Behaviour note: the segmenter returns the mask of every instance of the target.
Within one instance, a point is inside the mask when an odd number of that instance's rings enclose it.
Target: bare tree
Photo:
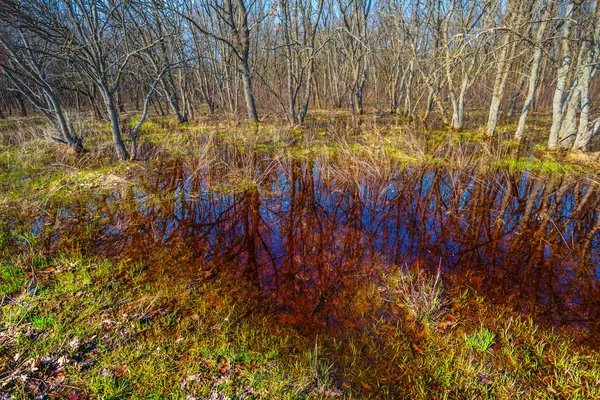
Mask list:
[[[536,94],[538,88],[540,67],[544,45],[543,41],[545,37],[550,15],[552,16],[555,0],[551,0],[546,4],[539,4],[539,21],[532,45],[534,46],[533,56],[529,70],[529,77],[528,90],[522,110],[519,119],[517,130],[515,133],[515,139],[521,140],[524,134],[526,121]]]
[[[557,82],[552,105],[553,109],[553,119],[548,146],[551,149],[556,149],[558,146],[558,139],[564,111],[564,102],[567,79],[567,75],[569,71],[572,61],[570,39],[572,24],[572,17],[576,6],[574,1],[569,1],[566,10],[562,29],[561,48],[562,55],[560,65],[557,70]]]
[[[0,19],[6,23],[5,29],[0,30],[0,44],[3,48],[6,56],[0,65],[1,71],[16,92],[24,96],[45,116],[55,129],[56,134],[52,139],[69,147],[78,153],[83,151],[82,136],[74,132],[73,126],[67,118],[62,104],[56,92],[56,88],[61,83],[56,81],[56,76],[65,74],[65,64],[47,55],[55,50],[48,45],[40,42],[27,31],[23,31],[19,25],[14,23],[13,19],[0,12]]]
[[[444,18],[442,25],[442,33],[445,44],[444,64],[448,89],[453,111],[452,115],[451,128],[458,131],[462,130],[464,122],[464,112],[465,98],[467,91],[479,76],[484,64],[478,55],[480,45],[483,40],[483,33],[477,31],[478,25],[484,18],[491,6],[492,2],[480,4],[479,1],[472,1],[459,4],[457,0],[452,0],[449,10]],[[455,29],[451,32],[451,26]]]
[[[288,113],[289,122],[293,125],[298,123],[303,124],[308,111],[313,82],[314,62],[316,55],[322,47],[316,48],[316,38],[319,28],[323,11],[324,0],[318,0],[316,4],[310,0],[282,0],[280,4],[280,16],[282,23],[285,53],[287,65]]]
[[[116,96],[123,76],[132,58],[156,44],[160,39],[144,46],[139,46],[139,41],[132,38],[131,32],[136,32],[128,28],[139,25],[138,12],[143,12],[141,8],[142,4],[132,0],[109,0],[100,2],[91,0],[33,0],[26,2],[15,0],[5,0],[12,17],[18,20],[20,25],[44,42],[52,45],[56,51],[53,56],[74,66],[96,86],[103,100],[110,123],[115,149],[119,158],[123,160],[130,157],[123,141],[119,112]]]
[[[493,136],[497,126],[501,103],[503,99],[511,68],[511,63],[517,51],[517,47],[520,42],[517,32],[527,8],[526,2],[515,0],[509,0],[505,13],[502,15],[504,26],[500,26],[501,29],[496,29],[502,39],[497,49],[496,69],[492,97],[489,109],[487,128],[487,136]],[[500,11],[504,8],[498,8]]]
[[[350,76],[347,81],[350,91],[350,101],[354,127],[357,123],[356,119],[357,115],[363,113],[364,93],[365,85],[367,81],[370,63],[369,30],[369,20],[373,3],[372,0],[337,0],[338,11],[341,16],[341,24],[338,36],[340,43],[340,51],[349,67]]]
[[[265,15],[257,15],[254,22],[251,26],[251,14],[256,5],[257,1],[231,0],[203,0],[195,4],[188,4],[188,9],[184,17],[197,29],[203,34],[211,37],[227,46],[233,53],[239,63],[238,68],[243,80],[243,87],[248,117],[251,122],[258,122],[259,120],[253,88],[253,76],[250,64],[251,36],[252,32],[257,29]]]

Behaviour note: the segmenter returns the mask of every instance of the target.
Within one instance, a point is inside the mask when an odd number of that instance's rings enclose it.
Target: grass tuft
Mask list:
[[[466,344],[481,351],[487,351],[495,343],[496,335],[492,332],[484,328],[471,335],[465,335],[465,340]]]

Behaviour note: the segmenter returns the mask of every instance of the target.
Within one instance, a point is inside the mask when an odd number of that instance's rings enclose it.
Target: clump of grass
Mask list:
[[[8,264],[0,264],[0,296],[7,294],[12,294],[21,289],[21,288],[27,280],[27,276],[23,269],[17,266]]]
[[[420,269],[415,272],[411,272],[407,270],[402,270],[385,278],[385,286],[391,301],[400,303],[412,316],[418,323],[432,323],[438,320],[446,304],[444,298],[443,286],[441,279],[441,270],[439,269],[434,277],[429,277]]]
[[[478,331],[474,334],[470,335],[465,335],[465,341],[468,345],[477,349],[481,351],[486,351],[495,343],[496,334],[487,329],[483,328]]]
[[[562,163],[552,160],[543,160],[533,157],[523,157],[515,158],[509,157],[495,162],[494,165],[499,167],[522,171],[527,171],[552,174],[574,172],[574,168],[571,164]]]

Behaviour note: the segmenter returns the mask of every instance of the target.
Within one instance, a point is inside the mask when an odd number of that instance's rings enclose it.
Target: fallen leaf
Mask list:
[[[371,391],[372,389],[372,387],[370,385],[363,381],[361,381],[360,384],[363,390],[367,391]]]
[[[480,322],[480,319],[474,316],[470,315],[466,317],[467,320],[471,322],[476,323]]]
[[[458,318],[451,314],[446,314],[445,318],[448,322],[453,323],[457,322]]]
[[[75,337],[69,342],[69,346],[73,352],[78,350],[80,346],[80,342],[78,338],[76,337]]]
[[[227,361],[220,367],[220,371],[222,374],[227,372],[231,369],[231,365],[229,361]]]
[[[412,346],[413,350],[419,354],[419,355],[423,355],[425,354],[424,350],[417,345],[418,344],[413,343]]]
[[[118,378],[124,376],[128,369],[128,365],[124,365],[113,375]]]

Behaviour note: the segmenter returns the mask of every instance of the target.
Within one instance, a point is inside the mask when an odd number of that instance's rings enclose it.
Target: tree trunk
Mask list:
[[[530,69],[528,91],[519,119],[517,130],[515,133],[515,139],[520,141],[524,134],[526,120],[537,92],[541,58],[542,54],[541,42],[544,36],[546,30],[547,22],[546,16],[551,12],[554,2],[553,0],[547,4],[546,11],[542,15],[542,21],[536,34],[536,45]]]
[[[458,99],[453,98],[453,110],[452,129],[456,131],[462,131],[464,124],[464,109],[465,97],[468,87],[468,81],[464,80],[460,90]]]
[[[252,82],[252,78],[247,58],[246,60],[242,60],[242,68],[243,66],[242,76],[244,85],[243,86],[244,94],[248,116],[250,122],[259,122],[259,119],[255,103],[255,99],[253,93]]]
[[[178,123],[182,124],[188,122],[188,119],[186,115],[182,114],[180,109],[179,102],[176,95],[175,95],[169,90],[165,88],[165,93],[168,100],[170,106],[178,122]]]
[[[509,104],[507,115],[509,118],[513,117],[515,111],[516,105],[522,91],[523,87],[525,83],[526,75],[525,70],[526,70],[525,66],[523,66],[517,89],[511,98]]]
[[[288,1],[281,1],[283,30],[286,49],[287,61],[287,80],[288,102],[288,117],[290,125],[295,126],[298,122],[296,114],[296,89],[294,83],[294,61],[292,49],[292,43],[290,37],[290,11]]]
[[[102,93],[104,98],[105,104],[109,118],[113,138],[113,142],[117,155],[120,160],[126,160],[129,158],[129,154],[126,148],[122,139],[121,132],[120,124],[119,115],[117,108],[114,101],[113,94],[107,89],[103,88]]]
[[[20,93],[17,93],[16,96],[16,100],[19,108],[19,112],[22,117],[27,117],[27,111],[23,97]]]
[[[557,74],[557,82],[552,104],[553,110],[553,118],[548,145],[548,148],[552,150],[556,149],[558,145],[559,134],[562,122],[564,110],[563,101],[567,77],[571,64],[570,46],[569,44],[571,28],[571,20],[575,5],[574,1],[569,1],[564,21],[562,37],[562,63],[558,69]]]
[[[593,64],[595,52],[591,49],[591,44],[588,42],[582,45],[586,46],[586,61],[581,76],[580,92],[581,106],[581,110],[577,134],[572,149],[585,151],[591,138],[597,133],[600,126],[600,118],[596,119],[592,127],[589,126],[590,111],[590,104],[589,89],[592,78],[598,70]],[[600,39],[600,10],[598,1],[594,0],[592,8],[595,15],[595,27],[593,37],[596,40]]]
[[[592,67],[589,62],[584,68],[582,79],[580,95],[581,105],[581,111],[578,130],[573,146],[573,150],[580,150],[584,151],[587,150],[587,146],[592,136],[593,131],[589,126],[590,103],[589,94],[589,88],[592,70]]]
[[[302,106],[301,110],[299,114],[299,124],[303,125],[308,112],[308,111],[312,89],[313,78],[314,68],[314,62],[311,58],[308,68],[306,84],[304,97]]]
[[[567,112],[563,115],[563,119],[559,133],[559,143],[561,148],[566,149],[570,149],[576,137],[577,131],[577,113],[580,103],[580,96],[581,92],[580,83],[577,83],[576,87],[572,89],[569,100],[567,104]]]
[[[511,44],[512,33],[507,32],[502,43],[502,49],[500,53],[500,58],[498,63],[494,85],[492,100],[490,106],[488,117],[487,136],[493,136],[497,127],[500,108],[510,70],[511,61],[514,56],[516,49],[516,44]],[[517,11],[517,17],[515,25],[519,26],[523,14],[520,6]]]
[[[508,60],[509,56],[510,39],[511,34],[507,32],[503,44],[504,47],[500,54],[500,58],[496,74],[492,98],[489,110],[487,128],[487,136],[493,136],[497,127],[500,109],[502,99],[504,94],[510,68],[510,64]]]

